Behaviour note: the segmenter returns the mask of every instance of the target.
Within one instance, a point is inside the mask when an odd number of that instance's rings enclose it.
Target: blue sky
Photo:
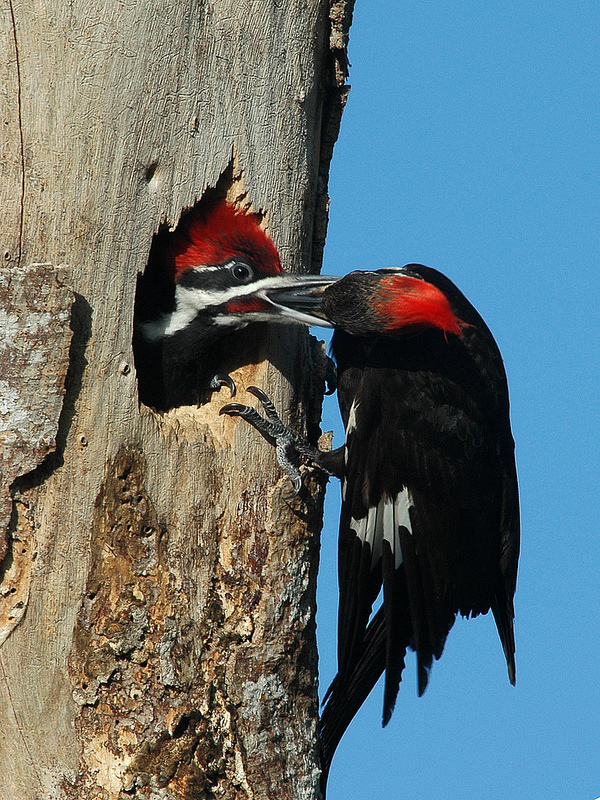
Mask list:
[[[452,278],[487,320],[502,350],[509,378],[521,493],[522,551],[516,603],[517,688],[510,687],[492,616],[456,622],[424,698],[417,699],[414,658],[411,654],[391,724],[381,730],[382,686],[378,685],[346,734],[333,763],[327,800],[382,798],[409,800],[594,800],[600,796],[600,468],[598,452],[600,301],[600,9],[596,2],[437,2],[357,0],[350,38],[351,91],[331,169],[330,192],[332,200],[323,272],[342,273],[418,261],[442,270]],[[332,480],[328,494],[319,585],[318,628],[322,693],[335,673],[336,549],[339,486]],[[323,425],[342,437],[335,398],[326,405]]]

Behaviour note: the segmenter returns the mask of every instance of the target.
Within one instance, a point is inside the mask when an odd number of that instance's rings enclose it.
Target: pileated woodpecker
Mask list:
[[[138,281],[134,334],[134,350],[140,398],[145,404],[164,410],[179,405],[200,403],[211,389],[227,383],[234,394],[235,386],[229,377],[218,374],[225,354],[240,346],[232,340],[232,333],[252,322],[278,321],[323,324],[320,320],[278,302],[278,294],[298,285],[313,288],[332,281],[315,276],[300,276],[283,273],[276,246],[260,227],[258,217],[247,213],[222,200],[209,199],[202,202],[182,220],[174,232],[163,231],[155,237],[146,270]]]
[[[507,383],[501,355],[492,335],[480,315],[450,280],[432,268],[411,264],[403,268],[351,273],[329,286],[290,292],[285,302],[335,324],[332,351],[337,363],[339,404],[345,428],[345,445],[332,453],[311,452],[315,461],[342,480],[342,504],[339,534],[339,576],[338,673],[330,687],[321,722],[323,793],[333,753],[348,725],[384,671],[383,725],[391,719],[408,648],[416,650],[419,696],[425,691],[433,659],[439,659],[457,614],[475,616],[492,610],[505,654],[510,682],[515,683],[513,607],[519,549],[519,506]],[[291,447],[297,441],[292,433],[282,438],[274,426],[273,408],[261,391],[253,390],[264,403],[271,421],[257,422],[256,412],[236,403],[221,410],[244,416],[264,433]],[[372,617],[372,607],[383,587],[383,603]]]

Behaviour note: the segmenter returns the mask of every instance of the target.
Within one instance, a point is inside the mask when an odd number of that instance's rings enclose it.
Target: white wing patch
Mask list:
[[[373,569],[381,558],[384,540],[389,543],[394,559],[395,570],[403,563],[403,558],[399,533],[400,526],[405,527],[412,536],[412,525],[410,517],[410,510],[413,506],[412,496],[408,488],[404,488],[395,498],[384,496],[377,505],[369,508],[367,516],[357,520],[351,517],[350,526],[363,543],[370,545],[371,553],[371,565]]]
[[[348,421],[345,434],[347,439],[349,435],[357,426],[357,421],[356,416],[357,410],[359,406],[359,402],[355,399],[354,400],[349,411]]]
[[[345,439],[343,457],[344,465],[347,465],[348,451],[348,441],[350,434],[357,428],[357,420],[356,415],[359,403],[355,398],[351,406],[348,418],[348,420],[345,432]],[[346,492],[346,482],[344,478],[342,486],[342,499],[345,500]]]

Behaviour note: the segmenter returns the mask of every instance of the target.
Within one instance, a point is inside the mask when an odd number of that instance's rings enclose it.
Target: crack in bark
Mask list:
[[[330,0],[328,5],[329,35],[326,40],[327,51],[324,81],[319,166],[318,170],[312,250],[312,270],[317,273],[321,268],[328,223],[329,198],[328,194],[329,170],[335,143],[338,137],[344,108],[351,88],[345,81],[348,76],[348,67],[347,46],[354,5],[354,0]]]
[[[6,690],[11,711],[24,750],[27,755],[29,766],[35,776],[41,798],[43,790],[39,772],[36,767],[36,762],[33,757],[28,744],[27,738],[18,716],[15,706],[10,687],[10,682],[7,675],[2,652],[0,649],[0,671],[2,678],[2,682]]]
[[[17,97],[18,119],[20,143],[21,173],[20,209],[19,216],[19,241],[16,268],[20,267],[22,256],[22,248],[24,224],[24,209],[25,175],[24,140],[22,118],[22,96],[21,75],[15,15],[12,0],[9,0],[9,6],[11,18],[13,38],[15,50],[15,58],[17,78]],[[11,278],[9,273],[9,278],[8,287],[10,287]]]

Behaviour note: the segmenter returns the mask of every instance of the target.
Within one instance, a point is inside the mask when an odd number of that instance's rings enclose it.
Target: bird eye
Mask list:
[[[253,278],[253,273],[251,269],[248,265],[241,263],[234,263],[231,268],[231,272],[233,276],[237,281],[242,282],[247,282]]]

